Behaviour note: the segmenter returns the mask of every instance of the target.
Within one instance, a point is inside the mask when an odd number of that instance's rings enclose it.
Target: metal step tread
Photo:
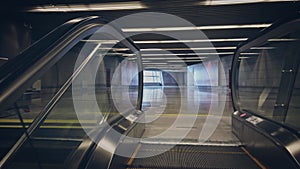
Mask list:
[[[126,167],[129,169],[162,169],[177,168],[188,169],[186,168],[195,169],[258,169],[260,168],[248,155],[241,147],[233,146],[213,146],[179,145],[172,147],[165,145],[156,145],[142,144],[142,145],[137,154],[136,157],[146,156],[150,156],[146,158],[135,158],[131,164]],[[159,152],[163,154],[151,156]]]

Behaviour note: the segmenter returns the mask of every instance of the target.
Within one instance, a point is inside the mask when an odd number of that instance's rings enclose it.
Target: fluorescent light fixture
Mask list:
[[[8,58],[6,57],[0,57],[0,60],[4,61],[8,61]]]
[[[128,57],[132,56],[136,56],[136,54],[122,54],[122,56]]]
[[[174,68],[172,69],[182,68],[186,68],[187,65],[176,65],[164,66],[166,65],[161,66],[157,65],[159,66],[154,66],[156,67],[152,66],[146,67],[144,67],[149,69],[150,68],[156,69],[154,68],[167,69]]]
[[[70,12],[89,11],[98,11],[117,10],[128,10],[143,9],[147,7],[144,5],[139,1],[132,1],[130,2],[120,2],[104,3],[84,4],[80,4],[60,5],[45,5],[31,8],[26,11],[30,12]]]
[[[202,62],[202,60],[187,60],[183,61],[177,60],[178,61],[174,60],[171,60],[166,62],[174,63],[178,63],[191,62]]]
[[[299,39],[285,38],[281,38],[279,39],[270,39],[267,41],[272,42],[279,42],[292,41],[296,41]]]
[[[155,63],[151,62],[153,63],[142,63],[145,65],[167,65],[167,63]]]
[[[231,46],[233,47],[207,47],[191,48],[150,48],[140,49],[140,51],[167,51],[172,50],[176,51],[187,50],[219,50],[217,49],[222,50],[233,50],[237,48],[235,47]]]
[[[106,53],[106,55],[123,55],[123,53]]]
[[[160,53],[148,54],[142,54],[142,56],[189,56],[193,55],[191,56],[198,55],[225,55],[234,54],[234,52],[220,52],[218,53],[176,53],[178,54],[174,53],[166,53],[158,54]]]
[[[175,64],[171,65],[164,65],[150,66],[144,66],[148,68],[150,67],[154,68],[158,67],[163,68],[179,68],[179,67],[183,68],[187,66],[186,64]]]
[[[181,58],[173,57],[169,57],[167,58],[143,58],[143,62],[145,60],[161,60],[174,59],[179,59]]]
[[[259,50],[263,50],[266,49],[264,50],[274,49],[276,47],[251,47],[250,49],[256,50],[255,49]]]
[[[296,0],[207,0],[199,2],[199,5],[232,5],[241,4],[258,3],[275,2],[293,2]]]
[[[115,44],[119,42],[119,40],[92,40],[88,39],[90,40],[80,40],[83,42],[95,43],[100,44]]]
[[[261,53],[240,53],[240,55],[259,55]]]
[[[116,55],[120,55],[126,57],[136,56],[136,54],[129,54],[119,53],[115,52],[117,53],[108,53],[104,54],[107,56]]]
[[[208,42],[232,42],[245,41],[248,39],[246,38],[230,38],[228,39],[207,39],[191,40],[149,40],[137,41],[133,41],[137,44],[145,44],[166,43],[191,43]]]
[[[239,57],[239,59],[247,59],[252,57]]]
[[[265,23],[261,24],[253,24],[235,25],[217,25],[203,26],[185,27],[168,27],[150,28],[123,28],[122,31],[125,32],[154,32],[171,31],[180,31],[199,30],[210,30],[229,29],[240,29],[259,28],[265,28],[270,26],[272,24],[266,23],[268,24]]]
[[[120,51],[127,51],[131,49],[128,48],[99,48],[99,50],[107,50]]]
[[[191,60],[200,59],[204,59],[208,57],[186,57],[182,58],[176,57],[164,57],[162,58],[143,58],[143,60]]]
[[[134,41],[134,43],[139,44],[147,44],[164,43],[193,43],[210,42],[234,42],[245,41],[248,39],[246,38],[229,38],[227,39],[207,39],[189,40],[148,40]],[[119,42],[119,40],[80,40],[83,42],[95,43],[108,44],[115,44]],[[208,49],[204,49],[202,50],[206,50]],[[144,51],[146,50],[144,49],[143,49]],[[212,49],[214,48],[209,48]],[[196,47],[195,49],[197,49]]]

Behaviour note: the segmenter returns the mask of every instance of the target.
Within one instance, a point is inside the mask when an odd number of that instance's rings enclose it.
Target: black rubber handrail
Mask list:
[[[1,89],[1,109],[18,99],[32,83],[38,79],[40,75],[44,73],[47,69],[53,65],[65,55],[74,45],[87,36],[93,33],[102,26],[103,21],[98,17],[89,17],[85,18],[78,18],[76,23],[72,20],[55,29],[29,48],[23,53],[6,63],[0,70],[3,70],[0,75],[1,79],[0,83]],[[62,96],[72,82],[72,77],[67,80],[67,81],[60,89],[34,120],[30,127],[27,130],[19,139],[6,155],[0,162],[0,168],[5,168],[8,162],[13,158],[16,153],[25,142],[33,131],[38,128],[45,118],[46,118],[50,111]],[[16,66],[14,64],[22,64]]]
[[[15,102],[26,90],[31,84],[39,78],[42,74],[59,60],[73,47],[80,41],[86,37],[96,32],[105,22],[99,16],[92,16],[84,18],[78,18],[70,21],[55,29],[45,36],[42,39],[35,43],[23,53],[10,60],[0,68],[0,99],[1,109],[5,109],[9,105]],[[56,104],[71,84],[73,79],[81,70],[80,66],[75,73],[71,76],[67,81],[60,89],[51,100],[43,109],[39,115],[35,119],[24,135],[23,135],[8,153],[0,162],[0,168],[3,169],[29,137],[41,124],[46,118]],[[135,52],[139,50],[130,39],[126,38],[122,43],[129,44],[132,49],[133,47]],[[115,120],[112,119],[111,123],[118,121],[119,117]],[[86,60],[82,62],[87,62],[90,60]],[[139,70],[143,70],[141,66]],[[142,82],[142,78],[138,80]],[[142,101],[141,97],[138,101]],[[86,65],[82,63],[84,67]]]
[[[300,29],[300,11],[294,14],[280,20],[274,23],[269,27],[263,30],[256,36],[252,38],[249,38],[246,42],[239,44],[235,52],[232,63],[231,72],[231,92],[233,107],[235,111],[243,112],[247,112],[247,113],[258,117],[268,122],[279,126],[285,129],[289,132],[290,136],[296,137],[292,142],[298,143],[300,136],[298,131],[290,126],[282,122],[276,121],[274,119],[263,116],[253,110],[243,109],[240,106],[240,99],[238,95],[239,91],[238,81],[239,73],[239,57],[240,53],[254,46],[257,46],[266,43],[271,38],[283,36],[293,31]],[[281,143],[276,145],[279,147],[289,154],[289,155],[299,167],[299,152],[294,151],[288,151],[288,144],[283,144]],[[274,142],[278,143],[279,139],[274,136],[270,136],[270,133],[267,133],[256,127],[255,129]]]
[[[106,132],[110,129],[116,124],[120,123],[120,121],[124,120],[127,115],[136,113],[136,109],[129,109],[125,111],[123,112],[125,113],[115,115],[109,119],[104,123],[102,123],[99,127],[92,130],[91,133],[96,133],[96,139],[95,137],[93,141],[90,137],[91,136],[86,136],[80,145],[73,153],[70,157],[66,164],[66,168],[74,169],[85,168],[91,156],[101,139],[107,134]]]
[[[59,60],[65,53],[86,36],[90,35],[96,31],[104,22],[100,17],[96,16],[89,16],[91,17],[80,18],[69,21],[55,29],[49,33],[40,40],[35,43],[24,52],[8,61],[7,63],[0,67],[0,99],[1,109],[5,109],[7,105],[8,106],[15,102],[26,90],[35,80],[49,68]]]

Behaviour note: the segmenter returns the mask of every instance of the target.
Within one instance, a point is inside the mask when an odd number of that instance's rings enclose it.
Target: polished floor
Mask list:
[[[182,140],[180,141],[198,144],[238,144],[238,139],[231,133],[231,114],[233,110],[230,98],[229,90],[211,89],[200,89],[197,87],[146,87],[144,91],[144,106],[146,126],[143,138],[152,138],[145,140],[151,142],[161,142],[159,143]]]
[[[145,123],[145,129],[142,137],[139,142],[144,145],[158,144],[163,145],[202,145],[235,147],[240,144],[239,140],[231,133],[231,113],[233,112],[229,90],[219,89],[204,89],[196,87],[188,87],[146,86],[144,89],[143,110],[145,116],[138,122]],[[30,142],[26,143],[23,147],[45,147],[49,149],[41,151],[40,157],[45,157],[52,156],[46,153],[56,149],[68,149],[68,152],[75,151],[83,140],[91,130],[96,129],[100,131],[102,122],[117,114],[121,113],[127,108],[134,108],[137,98],[137,88],[120,87],[112,90],[112,88],[105,88],[96,91],[96,95],[97,105],[102,115],[94,109],[92,99],[90,99],[91,94],[87,92],[81,94],[79,102],[83,103],[79,111],[75,109],[73,103],[74,96],[69,90],[58,102],[51,110],[42,122],[34,131],[30,136]],[[32,97],[23,107],[15,107],[4,113],[7,113],[5,117],[0,118],[0,134],[7,137],[1,137],[0,142],[0,159],[7,153],[19,139],[24,131],[24,126],[27,128],[31,125],[33,120],[43,109],[49,99],[42,97]],[[53,156],[63,160],[67,159],[68,153],[63,153],[58,157],[52,153]],[[17,157],[21,157],[26,156],[27,151],[18,151]],[[24,124],[20,123],[17,112],[21,114]]]
[[[147,86],[144,88],[143,103],[143,110],[145,114],[145,118],[141,122],[145,123],[145,131],[141,142],[158,143],[165,143],[175,142],[201,144],[239,144],[238,139],[231,133],[231,114],[233,110],[231,102],[229,89],[200,88],[193,86],[188,87],[186,86],[179,87],[171,86]],[[50,135],[63,137],[64,135],[70,138],[80,138],[84,137],[83,133],[78,136],[72,136],[72,129],[92,129],[104,119],[100,119],[99,112],[91,112],[91,107],[86,107],[84,111],[88,113],[80,113],[84,120],[78,120],[79,115],[75,110],[73,106],[72,96],[70,92],[67,92],[51,111],[47,118],[41,126],[41,128],[52,129],[57,129],[58,133]],[[125,87],[113,89],[116,92],[110,92],[113,90],[96,90],[98,106],[105,118],[109,118],[106,114],[111,116],[127,108],[129,104],[133,107],[137,97],[137,89],[129,89]],[[25,113],[24,108],[18,109],[23,117],[27,127],[31,124],[33,118],[39,114],[48,99],[38,98],[30,100],[29,111]],[[17,114],[12,114],[0,119],[0,128],[21,128]],[[84,103],[89,103],[89,94],[86,92],[87,99],[81,101]]]

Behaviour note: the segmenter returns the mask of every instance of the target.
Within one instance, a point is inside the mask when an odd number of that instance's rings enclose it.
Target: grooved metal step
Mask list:
[[[195,146],[177,145],[170,149],[169,150],[169,146],[163,145],[155,145],[143,144],[137,153],[137,157],[141,155],[149,155],[161,152],[162,154],[145,158],[136,158],[134,160],[131,164],[126,167],[129,169],[188,169],[186,168],[193,169],[259,169],[260,167],[250,158],[246,152],[241,149],[241,147],[219,146]]]

